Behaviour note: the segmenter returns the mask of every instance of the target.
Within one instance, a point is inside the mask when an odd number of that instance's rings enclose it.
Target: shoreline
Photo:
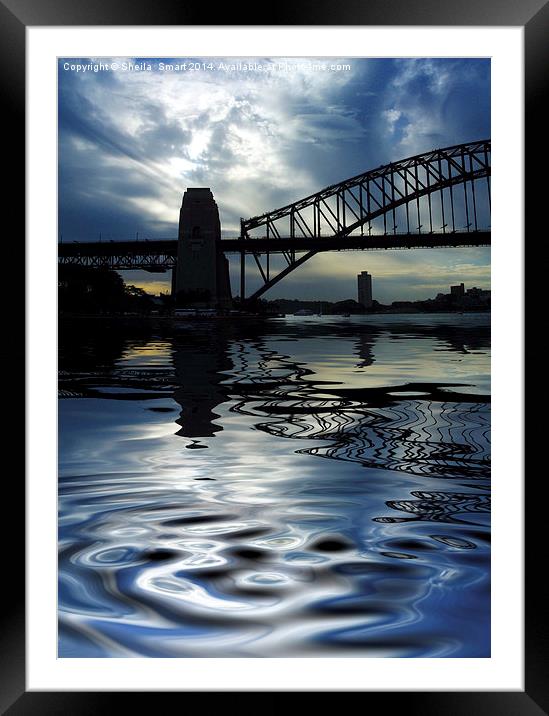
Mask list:
[[[427,316],[490,315],[492,310],[475,310],[473,311],[388,311],[358,314],[313,314],[300,316],[292,313],[282,314],[244,314],[222,315],[189,315],[185,316],[138,314],[98,314],[58,313],[58,321],[69,320],[96,319],[119,320],[140,320],[170,322],[177,323],[191,321],[197,321],[201,322],[214,320],[218,321],[267,320],[286,318],[344,318],[387,316]]]

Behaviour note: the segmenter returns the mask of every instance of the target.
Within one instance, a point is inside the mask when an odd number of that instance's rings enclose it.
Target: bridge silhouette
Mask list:
[[[317,253],[326,251],[472,247],[489,246],[491,242],[490,215],[491,140],[482,140],[430,151],[384,165],[333,185],[284,207],[241,221],[239,238],[218,238],[215,245],[218,252],[240,254],[240,295],[243,300],[253,301]],[[183,235],[180,222],[180,238],[133,241],[77,242],[58,244],[59,263],[125,270],[141,269],[151,272],[175,271]],[[256,291],[246,298],[246,257],[252,255],[262,282]],[[284,268],[273,267],[270,260],[272,254],[284,256]]]

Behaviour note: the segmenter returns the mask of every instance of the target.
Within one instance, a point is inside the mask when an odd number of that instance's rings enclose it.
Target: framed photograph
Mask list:
[[[526,517],[524,428],[525,156],[531,161],[545,82],[547,5],[492,8],[483,3],[373,6],[357,13],[350,8],[280,9],[274,24],[253,23],[222,9],[214,26],[201,8],[107,6],[98,8],[7,2],[2,9],[5,91],[21,134],[26,120],[26,343],[27,426],[25,535],[14,536],[14,575],[25,561],[26,593],[14,591],[5,617],[1,707],[10,714],[119,710],[131,692],[340,692],[361,691],[371,704],[386,697],[424,714],[480,712],[535,714],[547,712],[545,625],[538,623],[546,594],[532,585],[540,554]],[[527,202],[538,201],[541,187],[527,184]]]

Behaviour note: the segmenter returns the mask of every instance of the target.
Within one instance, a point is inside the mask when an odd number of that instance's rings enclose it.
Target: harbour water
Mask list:
[[[188,321],[90,318],[61,321],[59,364],[59,657],[490,657],[490,314],[436,315],[317,316],[271,319]]]

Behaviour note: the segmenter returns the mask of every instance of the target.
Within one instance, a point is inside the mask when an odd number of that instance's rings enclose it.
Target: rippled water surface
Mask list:
[[[59,657],[282,657],[303,656],[486,657],[490,655],[490,479],[489,315],[450,315],[428,316],[323,317],[196,322],[90,319],[60,322],[59,479]]]

